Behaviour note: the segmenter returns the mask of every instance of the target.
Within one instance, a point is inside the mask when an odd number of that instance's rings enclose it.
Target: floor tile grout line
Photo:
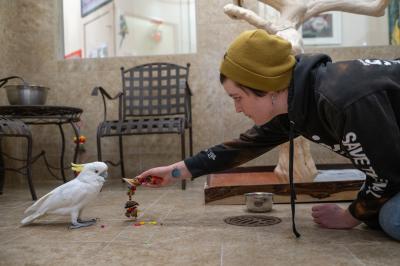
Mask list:
[[[175,241],[185,239],[183,238],[188,236],[186,235],[182,236],[184,237],[168,238],[170,239],[162,241],[158,241],[157,244],[164,244]],[[197,235],[201,235],[203,233],[199,232],[194,234],[193,234],[188,237],[193,237]]]
[[[11,239],[7,240],[3,242],[0,242],[0,245],[6,244],[11,242],[15,240],[24,236],[24,235],[29,233],[33,231],[32,227],[31,229],[30,227],[27,232],[22,232],[17,236]],[[20,223],[19,225],[12,228],[13,229],[18,229],[25,226],[21,225]],[[44,220],[47,221],[51,221],[55,220],[54,218],[52,219]],[[1,227],[0,229],[2,229]]]
[[[106,248],[112,243],[113,243],[116,238],[120,236],[123,231],[131,226],[132,225],[127,225],[115,236],[102,248],[99,250],[98,254],[101,254],[101,251]],[[143,216],[144,216],[146,210],[154,205],[158,202],[167,194],[168,194],[168,191],[167,191],[161,195],[160,196],[160,197],[151,204],[145,208],[142,212],[138,217],[139,218]]]
[[[165,196],[167,193],[168,195],[168,191],[167,191],[161,195],[158,199],[148,206],[141,211],[141,214],[137,217],[139,218],[143,217],[147,209],[151,208],[154,205],[158,202],[159,202],[161,198]]]
[[[349,252],[352,257],[363,266],[366,266],[366,264],[361,260],[349,249],[345,246],[343,245],[340,246],[347,251],[348,252]]]
[[[73,244],[77,243],[84,244],[88,244],[92,243],[94,244],[98,243],[102,243],[106,244],[108,242],[106,241],[86,241],[68,240],[46,240],[47,245],[48,244],[59,243],[64,243]],[[0,247],[4,244],[9,244],[10,242],[11,241],[6,241],[8,242],[0,243]],[[33,242],[26,242],[26,241],[22,243],[25,244],[33,244]],[[17,237],[12,240],[14,240],[17,238],[24,237],[20,235],[20,236]],[[18,243],[17,241],[16,244]]]
[[[165,218],[168,217],[168,216],[175,207],[174,206],[170,208],[166,215],[165,215],[161,218],[159,220],[160,224],[163,220],[164,221]],[[154,231],[145,242],[145,243],[149,243],[153,236],[155,235],[157,231]]]
[[[2,206],[0,209],[0,211],[4,209],[5,210],[16,208],[18,209],[25,206],[26,205],[27,205],[26,207],[26,208],[34,204],[35,203],[30,203],[28,206],[27,203],[28,202],[22,202],[24,203],[19,203],[14,206]]]
[[[19,235],[15,237],[14,238],[7,240],[3,242],[0,242],[0,246],[7,244],[23,236],[24,235]]]
[[[220,257],[220,266],[223,266],[223,262],[224,252],[224,246],[222,241],[221,246],[221,250],[220,254],[221,252]]]
[[[6,244],[7,244],[17,239],[22,237],[26,234],[31,232],[33,230],[31,229],[30,229],[26,232],[20,233],[15,237],[11,239],[7,240],[3,242],[0,242],[0,246]],[[18,226],[17,228],[19,228]]]
[[[5,230],[16,229],[20,228],[20,225],[14,225],[12,226],[0,226],[0,230]]]

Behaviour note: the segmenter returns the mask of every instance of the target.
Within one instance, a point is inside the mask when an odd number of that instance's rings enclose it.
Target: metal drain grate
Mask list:
[[[281,222],[281,219],[276,217],[260,215],[242,215],[240,216],[236,216],[228,217],[224,219],[225,223],[233,225],[242,226],[252,227],[263,226],[267,226],[277,224]]]

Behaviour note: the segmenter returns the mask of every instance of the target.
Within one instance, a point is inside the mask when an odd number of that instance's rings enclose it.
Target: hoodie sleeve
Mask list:
[[[364,97],[351,105],[346,109],[344,114],[345,118],[344,132],[342,145],[355,166],[366,174],[366,180],[358,194],[356,199],[349,207],[350,213],[356,218],[362,221],[372,227],[379,227],[379,211],[385,202],[400,191],[400,131],[397,123],[396,112],[392,107],[389,93],[383,90]]]
[[[194,178],[203,175],[228,169],[238,166],[251,160],[257,157],[279,145],[288,141],[288,133],[289,121],[287,115],[281,115],[274,118],[274,119],[262,126],[255,126],[241,134],[239,138],[212,147],[204,150],[193,156],[183,161]]]

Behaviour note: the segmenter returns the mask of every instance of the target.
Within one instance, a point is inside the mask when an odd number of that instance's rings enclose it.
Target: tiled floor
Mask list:
[[[188,186],[187,191],[181,191],[178,184],[172,187],[157,189],[139,188],[134,198],[140,203],[140,221],[159,221],[158,225],[133,226],[134,222],[124,217],[123,205],[127,199],[125,186],[118,181],[106,183],[97,200],[84,211],[84,218],[98,217],[99,221],[95,226],[74,230],[68,230],[69,217],[48,216],[25,228],[19,225],[24,209],[32,204],[28,190],[25,186],[14,188],[5,186],[4,194],[0,196],[0,265],[164,265],[319,265],[400,265],[400,259],[398,255],[400,244],[388,238],[382,232],[367,230],[362,226],[352,230],[331,230],[321,229],[313,224],[310,214],[311,205],[301,204],[297,205],[297,226],[302,235],[301,239],[295,239],[291,231],[290,205],[275,205],[273,211],[267,214],[281,218],[282,222],[276,225],[256,228],[227,225],[223,221],[224,217],[246,214],[243,206],[205,206],[203,196],[204,178],[198,178]],[[57,184],[36,184],[38,195],[42,196]]]

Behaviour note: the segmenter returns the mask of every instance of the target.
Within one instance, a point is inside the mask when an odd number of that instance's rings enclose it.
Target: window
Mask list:
[[[63,0],[64,44],[64,58],[99,58],[121,56],[135,56],[192,53],[196,53],[196,32],[195,9],[195,0],[73,0]]]

